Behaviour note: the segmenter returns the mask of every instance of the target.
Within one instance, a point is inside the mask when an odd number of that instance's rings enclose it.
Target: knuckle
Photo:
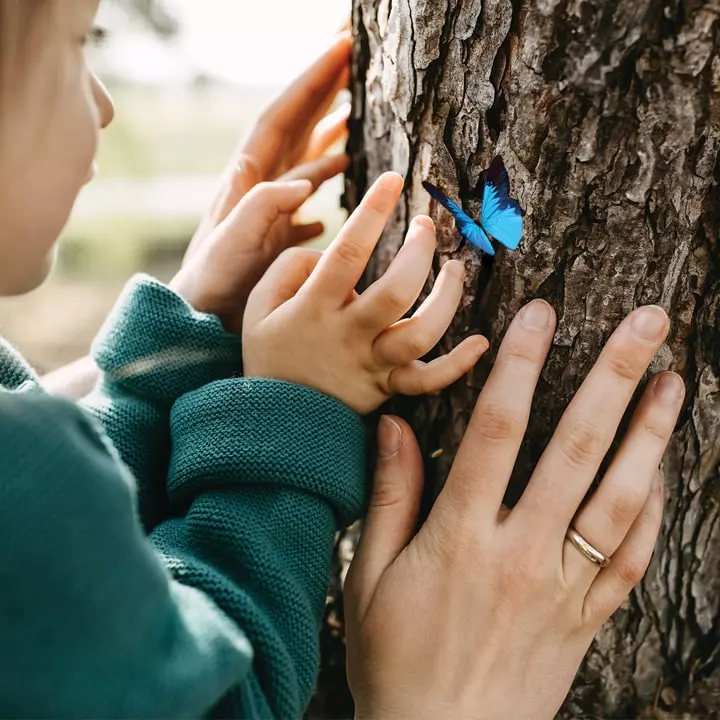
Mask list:
[[[414,395],[423,395],[430,394],[432,391],[430,381],[427,373],[420,371],[411,373],[405,377],[404,390],[403,394]]]
[[[478,409],[478,415],[475,424],[475,430],[480,440],[494,442],[515,439],[523,434],[523,427],[517,418],[513,416],[513,411],[506,405],[498,401],[491,401],[481,405]]]
[[[658,414],[658,415],[653,414],[644,418],[642,424],[642,431],[646,434],[665,443],[669,438],[674,427]]]
[[[432,347],[432,342],[424,332],[418,330],[414,330],[407,336],[407,347],[409,351],[415,358],[419,358],[427,354]]]
[[[398,288],[390,288],[381,293],[381,302],[388,311],[397,314],[403,314],[407,311],[408,307],[412,302],[412,300],[408,300],[407,296]]]
[[[528,352],[528,346],[519,343],[511,342],[506,345],[503,362],[512,366],[518,366],[519,371],[526,370],[530,368],[535,368],[538,363],[538,359]]]
[[[605,501],[607,505],[606,513],[614,527],[628,528],[638,515],[645,503],[646,497],[636,490],[625,489],[624,491],[612,493]]]
[[[560,444],[561,451],[569,464],[573,467],[585,467],[599,461],[604,454],[605,444],[605,439],[602,433],[592,424],[585,421],[575,421],[570,423],[565,435]]]
[[[612,559],[615,566],[614,571],[619,578],[622,584],[629,589],[633,588],[643,579],[645,572],[645,563],[638,557],[632,554],[628,554]]]
[[[610,353],[603,361],[608,370],[615,376],[626,381],[636,382],[640,377],[642,370],[637,367],[637,362],[632,359],[629,353]]]
[[[535,552],[528,548],[516,548],[502,565],[503,583],[506,592],[514,597],[525,597],[529,595],[535,596],[539,587],[545,586],[545,566],[542,558]]]
[[[355,266],[365,262],[365,254],[361,245],[356,241],[344,241],[338,245],[336,250],[337,256],[340,260],[349,265]]]

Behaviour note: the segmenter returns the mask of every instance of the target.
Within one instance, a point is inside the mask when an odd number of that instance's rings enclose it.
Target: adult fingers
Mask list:
[[[611,337],[598,360],[565,412],[510,520],[521,525],[532,518],[538,531],[540,522],[548,532],[564,534],[589,488],[610,445],[639,381],[667,334],[669,327],[668,317],[661,308],[652,306],[636,310],[619,327]]]
[[[406,364],[425,355],[436,346],[447,330],[455,315],[463,294],[465,271],[463,263],[452,259],[444,265],[430,294],[411,318],[398,322],[380,335],[375,342],[375,353],[389,364],[397,366]]]
[[[351,597],[359,616],[364,615],[371,601],[381,577],[413,537],[418,516],[423,488],[423,462],[415,436],[409,426],[402,419],[386,416],[381,419],[378,432],[378,457],[370,503],[361,538],[350,568],[345,587],[346,597]]]
[[[651,560],[661,525],[664,504],[663,477],[659,470],[655,473],[653,486],[642,510],[608,566],[601,571],[595,579],[585,599],[583,610],[583,616],[592,635],[596,633],[609,616],[619,608],[630,592],[642,579]]]
[[[302,145],[300,138],[309,136],[319,119],[333,102],[336,95],[339,82],[346,72],[351,50],[351,41],[349,33],[343,33],[321,57],[296,80],[263,114],[243,147],[243,152],[254,159],[265,179],[271,178],[293,150],[293,146]]]
[[[555,326],[555,315],[549,304],[540,300],[535,300],[523,308],[511,324],[501,344],[494,367],[480,395],[443,492],[447,499],[475,514],[496,518],[526,430],[535,388],[552,340]]]
[[[359,281],[387,222],[399,199],[403,184],[402,178],[397,173],[384,173],[370,188],[363,199],[324,254],[308,286],[308,291],[314,295],[316,302],[331,305],[342,306]]]
[[[431,268],[436,245],[435,228],[431,218],[421,216],[414,219],[411,223],[405,242],[385,273],[365,291],[351,309],[352,315],[359,326],[377,335],[404,316],[413,305],[424,288]]]
[[[344,103],[339,108],[321,120],[312,132],[306,153],[306,160],[310,161],[318,159],[334,145],[348,136],[348,123],[351,107],[350,103]]]
[[[678,417],[684,395],[684,388],[681,378],[673,373],[662,373],[652,380],[634,414],[628,431],[610,467],[595,493],[575,517],[572,527],[591,545],[607,556],[612,556],[619,547],[645,505],[656,473]],[[599,567],[587,559],[568,542],[565,547],[564,574],[569,584],[587,583],[588,588],[597,573]]]

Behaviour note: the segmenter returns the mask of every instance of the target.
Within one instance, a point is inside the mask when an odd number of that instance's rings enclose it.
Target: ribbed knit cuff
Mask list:
[[[162,402],[171,403],[184,394],[215,380],[239,374],[241,366],[241,343],[239,338],[226,332],[216,316],[197,312],[168,287],[148,276],[138,275],[129,282],[93,345],[93,357],[105,375],[105,381],[119,385],[133,392]]]
[[[250,484],[285,485],[323,497],[335,510],[341,527],[358,518],[365,505],[365,442],[363,421],[355,412],[335,399],[307,388],[283,382],[254,378],[215,382],[181,398],[172,408],[171,425],[173,448],[168,481],[168,490],[172,500],[181,502],[199,492],[217,488]]]

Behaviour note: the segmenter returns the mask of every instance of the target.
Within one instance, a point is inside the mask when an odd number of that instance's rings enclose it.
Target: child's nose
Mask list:
[[[110,93],[100,79],[93,73],[92,76],[92,84],[94,97],[100,113],[100,124],[102,129],[105,129],[113,120],[115,112],[114,104]]]

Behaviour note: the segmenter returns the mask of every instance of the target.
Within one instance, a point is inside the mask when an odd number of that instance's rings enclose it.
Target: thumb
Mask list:
[[[382,416],[378,431],[378,457],[369,509],[359,544],[348,575],[346,594],[355,604],[360,615],[364,615],[385,572],[413,538],[419,512],[423,488],[423,466],[421,454],[414,434],[407,423],[396,417]]]
[[[220,226],[225,231],[230,231],[231,236],[240,229],[247,236],[262,239],[268,234],[272,226],[281,214],[295,213],[310,196],[313,191],[312,181],[305,179],[300,180],[268,182],[260,183],[250,190],[234,208]]]
[[[260,172],[255,162],[249,156],[241,154],[236,158],[236,162],[229,168],[224,175],[219,193],[209,210],[203,218],[196,232],[191,241],[182,264],[187,264],[213,232],[226,218],[248,192],[260,182]]]

